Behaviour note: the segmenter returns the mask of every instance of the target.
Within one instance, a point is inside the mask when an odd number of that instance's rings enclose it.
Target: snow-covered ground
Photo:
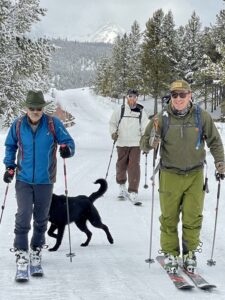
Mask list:
[[[222,182],[214,257],[217,266],[211,267],[207,266],[206,262],[211,256],[212,243],[215,215],[217,184],[214,177],[214,164],[211,155],[207,152],[209,187],[210,193],[206,195],[204,211],[204,219],[201,238],[203,245],[203,252],[197,255],[199,272],[210,282],[216,284],[218,288],[211,292],[204,292],[196,288],[191,291],[179,291],[175,288],[165,272],[157,262],[149,266],[144,260],[149,257],[149,241],[152,186],[149,179],[152,173],[152,153],[148,157],[148,189],[144,189],[144,157],[142,157],[142,175],[139,196],[143,203],[142,207],[133,206],[129,201],[117,201],[117,186],[115,180],[115,173],[116,151],[114,151],[113,157],[108,177],[109,188],[104,197],[96,200],[95,205],[98,209],[104,223],[108,225],[114,239],[114,245],[109,245],[104,232],[89,225],[93,235],[90,245],[85,248],[79,246],[85,239],[85,235],[79,231],[75,225],[71,224],[72,251],[76,254],[71,263],[66,255],[69,251],[68,232],[65,232],[63,242],[58,251],[53,253],[43,250],[43,266],[45,273],[44,278],[31,278],[29,282],[24,284],[15,283],[14,279],[15,271],[15,255],[9,251],[13,243],[14,217],[16,210],[16,205],[14,183],[10,184],[2,221],[0,225],[0,268],[1,272],[0,287],[0,300],[38,300],[42,299],[55,300],[152,300],[165,299],[182,300],[225,299],[225,285],[224,281],[225,267],[225,240],[224,217],[225,213],[224,192],[224,181]],[[94,96],[87,88],[57,92],[56,98],[64,108],[75,116],[76,125],[69,130],[76,143],[76,153],[74,157],[67,160],[68,186],[69,195],[89,194],[98,188],[93,183],[97,178],[105,176],[112,148],[112,143],[108,130],[108,123],[114,104],[103,98]],[[152,256],[156,257],[160,248],[159,241],[159,223],[158,218],[160,213],[157,189],[158,182],[156,179],[154,214]],[[58,158],[58,173],[54,191],[59,194],[64,193],[64,183],[62,159]],[[0,156],[4,156],[4,143],[6,132],[1,132],[0,137]],[[1,179],[0,184],[0,204],[2,205],[6,186]],[[224,142],[225,136],[225,129],[223,124],[218,126]],[[47,236],[47,243],[52,246],[55,240]],[[149,108],[150,104],[147,100],[142,103]],[[4,169],[1,158],[1,170],[3,175]]]

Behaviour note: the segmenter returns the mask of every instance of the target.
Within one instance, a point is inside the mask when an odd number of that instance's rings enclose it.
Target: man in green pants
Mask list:
[[[160,177],[159,188],[161,212],[160,220],[161,226],[161,247],[162,251],[165,255],[165,267],[168,272],[172,273],[176,273],[178,268],[178,257],[180,253],[180,248],[178,234],[178,226],[180,215],[182,215],[182,250],[184,267],[190,272],[195,272],[197,264],[195,253],[199,248],[200,241],[199,237],[203,218],[202,214],[204,202],[204,187],[203,170],[205,158],[205,142],[214,158],[216,170],[222,180],[224,177],[225,169],[224,148],[219,134],[210,115],[192,102],[191,86],[185,80],[176,80],[170,85],[171,98],[169,102],[161,112],[153,118],[146,128],[145,133],[140,142],[141,150],[148,152],[152,149],[157,149],[159,143],[161,140],[160,155]]]

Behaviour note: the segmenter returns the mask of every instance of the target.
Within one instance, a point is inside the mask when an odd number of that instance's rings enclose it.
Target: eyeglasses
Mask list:
[[[179,92],[181,93],[173,92],[175,93],[171,93],[172,98],[176,99],[178,96],[183,99],[190,93],[188,92]]]
[[[29,107],[28,109],[31,111],[40,111],[38,112],[42,111],[43,108],[37,108]]]
[[[130,94],[129,93],[128,98],[135,98],[136,100],[137,96],[138,95],[133,94]]]

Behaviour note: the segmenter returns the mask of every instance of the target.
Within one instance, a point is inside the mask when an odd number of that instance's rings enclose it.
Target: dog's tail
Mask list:
[[[101,179],[97,179],[94,183],[96,184],[100,184],[100,187],[98,191],[93,193],[89,196],[89,198],[92,203],[97,199],[103,195],[107,190],[108,186],[107,181],[105,179],[99,178]]]

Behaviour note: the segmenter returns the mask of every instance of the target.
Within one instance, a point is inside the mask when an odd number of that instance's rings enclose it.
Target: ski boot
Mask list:
[[[41,250],[43,250],[39,247],[34,247],[30,252],[30,272],[31,276],[43,276],[43,270],[41,264],[41,257],[42,259]]]
[[[125,200],[128,196],[128,192],[126,188],[126,185],[124,184],[120,184],[119,187],[120,191],[119,189],[119,193],[118,198],[121,200]]]
[[[29,277],[28,268],[29,263],[29,259],[28,252],[24,250],[16,249],[15,248],[16,262],[16,273],[15,280],[19,282],[24,282],[28,281]]]
[[[195,273],[196,271],[197,263],[195,253],[194,251],[190,251],[186,254],[183,254],[183,265],[184,269],[188,271],[190,273]]]
[[[164,261],[165,263],[164,268],[168,273],[173,274],[177,274],[178,272],[178,257],[170,254],[165,254],[165,258]]]
[[[142,202],[137,200],[138,196],[139,195],[135,192],[129,192],[129,199],[133,204],[137,206],[141,206],[142,204]]]

